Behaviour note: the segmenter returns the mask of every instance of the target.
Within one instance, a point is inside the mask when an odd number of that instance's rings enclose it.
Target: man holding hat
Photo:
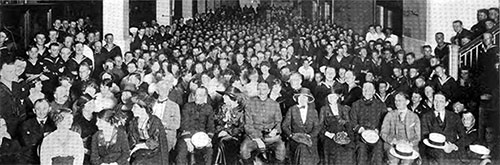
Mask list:
[[[201,163],[208,165],[212,163],[212,155],[213,151],[211,141],[204,146],[195,146],[194,144],[199,140],[205,141],[207,139],[200,139],[192,138],[192,136],[199,132],[201,132],[210,136],[210,138],[214,136],[215,129],[214,122],[214,113],[211,105],[207,103],[208,95],[207,89],[203,87],[200,87],[195,90],[195,102],[190,102],[184,105],[181,115],[181,120],[180,129],[182,133],[180,138],[177,142],[177,149],[178,154],[176,160],[176,164],[182,165],[188,163],[187,158],[188,152],[192,153],[197,152],[201,152],[204,160]],[[201,137],[207,137],[206,135]]]
[[[446,164],[446,161],[452,160],[456,156],[458,156],[455,151],[460,147],[456,145],[461,143],[463,141],[465,134],[465,128],[461,122],[461,118],[456,114],[452,112],[445,109],[449,102],[444,94],[440,93],[434,94],[434,111],[428,112],[422,116],[422,133],[423,137],[428,138],[423,141],[427,146],[424,153],[425,159],[431,164]],[[444,147],[437,147],[431,143],[425,143],[425,141],[434,141],[429,135],[432,134],[442,134],[445,138],[445,143]]]
[[[249,100],[245,114],[246,123],[244,126],[247,136],[241,145],[240,152],[245,164],[252,164],[251,156],[251,152],[258,149],[262,149],[272,148],[275,152],[275,158],[282,162],[285,158],[285,151],[286,153],[285,143],[281,140],[281,136],[279,134],[281,131],[281,127],[282,117],[279,105],[277,102],[269,98],[268,95],[270,91],[270,88],[268,84],[264,82],[260,82],[257,88],[259,93],[258,97]]]
[[[384,149],[387,153],[388,163],[392,165],[403,164],[407,165],[412,163],[414,158],[418,157],[418,145],[420,141],[420,121],[418,115],[408,109],[407,105],[409,104],[409,96],[404,93],[400,92],[395,95],[395,105],[397,109],[388,113],[384,118],[383,124],[382,124],[380,136],[385,141],[384,145]],[[403,153],[397,150],[397,146],[401,144],[410,146],[408,153]]]
[[[386,107],[384,103],[377,99],[374,100],[375,88],[372,82],[367,82],[363,84],[362,92],[363,99],[358,100],[353,103],[350,115],[353,126],[353,130],[359,134],[356,139],[357,151],[356,159],[358,165],[371,164],[378,165],[382,165],[382,151],[383,143],[378,140],[378,133],[380,129],[380,124],[382,119],[386,112]],[[372,135],[370,136],[362,136],[364,135]]]

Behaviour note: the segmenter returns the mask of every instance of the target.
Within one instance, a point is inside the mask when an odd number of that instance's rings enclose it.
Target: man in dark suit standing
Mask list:
[[[426,147],[423,153],[424,153],[425,164],[447,164],[455,158],[456,151],[459,147],[461,141],[465,135],[465,129],[461,121],[460,116],[452,112],[445,109],[445,108],[449,103],[449,101],[443,93],[438,93],[434,95],[434,111],[431,111],[423,115],[421,124],[422,130],[422,134],[423,138],[428,138],[430,133],[439,133],[445,136],[449,147],[451,152],[448,153],[441,149],[437,149]]]
[[[461,43],[462,38],[468,37],[472,37],[473,35],[474,34],[470,31],[464,28],[463,29],[463,25],[462,21],[458,20],[457,20],[453,22],[453,28],[456,33],[457,33],[453,39],[452,38],[452,43],[456,44],[460,46],[464,46]]]
[[[25,163],[33,163],[38,164],[40,159],[37,154],[38,146],[41,144],[42,140],[46,135],[55,130],[55,125],[52,121],[48,116],[50,109],[49,102],[45,99],[40,99],[35,101],[34,106],[34,110],[36,117],[27,120],[22,124],[20,132],[22,145],[29,150],[22,156],[25,156]]]

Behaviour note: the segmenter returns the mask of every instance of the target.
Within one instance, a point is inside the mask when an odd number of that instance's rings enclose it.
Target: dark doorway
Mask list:
[[[393,29],[393,33],[401,37],[402,36],[403,28],[403,0],[376,0],[377,8],[377,23],[381,24],[384,27],[389,27]]]

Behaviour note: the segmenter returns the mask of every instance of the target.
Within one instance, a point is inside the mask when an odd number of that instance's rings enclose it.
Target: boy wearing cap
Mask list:
[[[407,106],[409,103],[409,96],[404,93],[400,92],[395,95],[395,105],[397,109],[388,113],[385,117],[382,125],[380,134],[381,138],[385,141],[384,145],[384,149],[387,153],[388,163],[392,165],[403,164],[411,164],[413,161],[413,159],[403,159],[397,155],[393,155],[389,152],[391,148],[399,144],[409,144],[415,150],[412,152],[418,152],[418,145],[420,141],[421,132],[420,127],[420,121],[418,115],[408,109]]]

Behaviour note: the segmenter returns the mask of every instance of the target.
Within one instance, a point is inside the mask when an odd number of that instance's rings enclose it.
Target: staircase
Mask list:
[[[479,54],[481,53],[481,49],[483,49],[482,43],[482,36],[479,36],[470,42],[466,45],[458,49],[458,55],[459,55],[458,62],[458,68],[463,68],[465,67],[473,70],[477,68]],[[485,126],[487,125],[491,126],[498,125],[500,120],[500,112],[497,107],[491,106],[496,100],[481,100],[478,107],[479,115],[477,120],[479,125],[478,130],[479,134],[479,138],[484,139]],[[492,33],[493,39],[493,44],[498,45],[500,37],[499,35],[500,29],[499,25],[498,25],[488,32]],[[452,54],[457,53],[457,52],[452,52]]]
[[[478,58],[480,51],[482,48],[482,36],[479,36],[464,46],[459,49],[459,68],[465,67],[470,68],[476,68]],[[498,39],[500,38],[499,34],[500,30],[500,28],[497,24],[492,30],[488,31],[493,34],[493,43],[498,46]]]

